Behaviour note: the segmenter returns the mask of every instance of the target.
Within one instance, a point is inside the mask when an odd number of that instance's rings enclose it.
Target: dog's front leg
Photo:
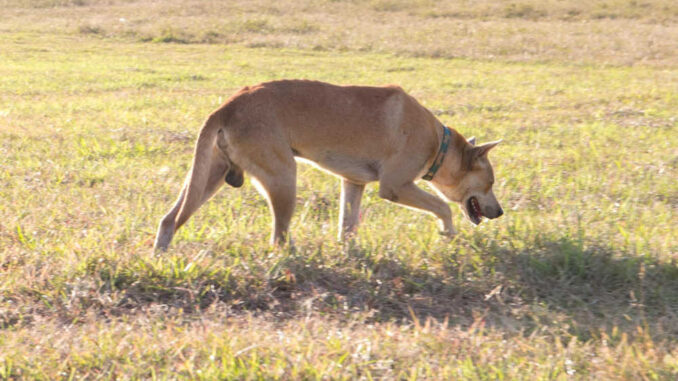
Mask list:
[[[341,205],[339,221],[338,238],[340,240],[355,233],[356,230],[359,223],[361,198],[366,184],[357,184],[344,179],[342,180],[341,197]]]
[[[451,215],[451,210],[448,204],[441,199],[424,191],[411,182],[406,183],[400,186],[395,186],[382,182],[380,184],[379,197],[398,203],[432,213],[440,219],[442,229],[441,234],[450,237],[454,237],[457,233],[453,225]]]

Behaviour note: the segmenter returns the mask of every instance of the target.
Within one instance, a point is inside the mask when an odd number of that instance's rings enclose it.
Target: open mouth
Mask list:
[[[466,203],[466,207],[469,218],[472,223],[476,225],[480,224],[482,215],[481,209],[477,199],[473,196],[468,199]]]

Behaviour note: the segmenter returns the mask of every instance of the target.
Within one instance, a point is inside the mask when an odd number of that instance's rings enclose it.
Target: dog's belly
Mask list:
[[[333,152],[324,152],[313,155],[295,156],[298,161],[304,162],[312,165],[318,168],[356,183],[362,184],[378,180],[379,176],[380,163],[375,160],[358,158]]]

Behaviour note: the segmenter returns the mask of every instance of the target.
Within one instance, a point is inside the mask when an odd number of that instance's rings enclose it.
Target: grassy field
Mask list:
[[[493,379],[515,380],[623,379],[670,380],[678,378],[678,6],[672,1],[454,1],[265,1],[0,0],[0,231],[0,379],[188,378],[193,379]],[[225,188],[179,231],[168,253],[152,253],[156,223],[172,204],[189,167],[196,133],[207,114],[241,86],[278,78],[307,78],[339,83],[400,84],[448,125],[482,142],[501,138],[505,140],[491,155],[497,179],[495,190],[507,213],[474,229],[453,207],[460,234],[453,242],[440,238],[434,218],[380,200],[376,183],[367,188],[358,241],[345,244],[335,241],[340,181],[310,167],[300,165],[297,208],[291,231],[297,249],[292,252],[267,246],[270,218],[266,203],[249,182],[241,189]]]

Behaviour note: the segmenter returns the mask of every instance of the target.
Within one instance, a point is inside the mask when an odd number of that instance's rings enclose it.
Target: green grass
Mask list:
[[[527,60],[515,60],[510,54],[491,60],[472,54],[453,59],[392,49],[387,45],[316,48],[304,45],[229,43],[217,36],[212,44],[198,44],[183,28],[154,29],[150,39],[110,34],[105,24],[78,29],[12,21],[0,27],[0,232],[0,379],[32,378],[367,379],[674,379],[678,374],[678,226],[677,222],[678,70],[671,52],[663,49],[664,64],[609,65],[608,58],[569,61],[546,51]],[[309,78],[338,83],[399,84],[437,114],[444,123],[481,142],[501,138],[505,141],[491,155],[497,179],[495,190],[507,214],[474,228],[454,209],[460,236],[451,242],[439,237],[433,218],[380,200],[377,185],[368,186],[358,241],[350,244],[336,242],[339,180],[307,166],[299,166],[298,203],[291,231],[296,251],[269,248],[270,218],[265,202],[248,181],[242,189],[225,188],[179,231],[167,254],[151,252],[156,224],[173,202],[191,161],[194,139],[204,118],[239,87],[275,78]],[[269,15],[238,24],[252,33],[275,39],[288,21],[305,38],[328,32],[326,27],[309,19],[295,22],[269,10]],[[32,2],[40,8],[6,8],[29,21],[48,8],[56,14],[95,9],[99,1]],[[429,17],[426,2],[373,1],[364,10],[408,17]],[[560,10],[526,3],[507,19],[530,28],[531,18],[560,20]],[[483,19],[480,8],[470,8],[468,18]],[[110,2],[123,10],[144,3]],[[327,6],[354,8],[356,3],[338,1]],[[574,19],[596,20],[587,12]]]

